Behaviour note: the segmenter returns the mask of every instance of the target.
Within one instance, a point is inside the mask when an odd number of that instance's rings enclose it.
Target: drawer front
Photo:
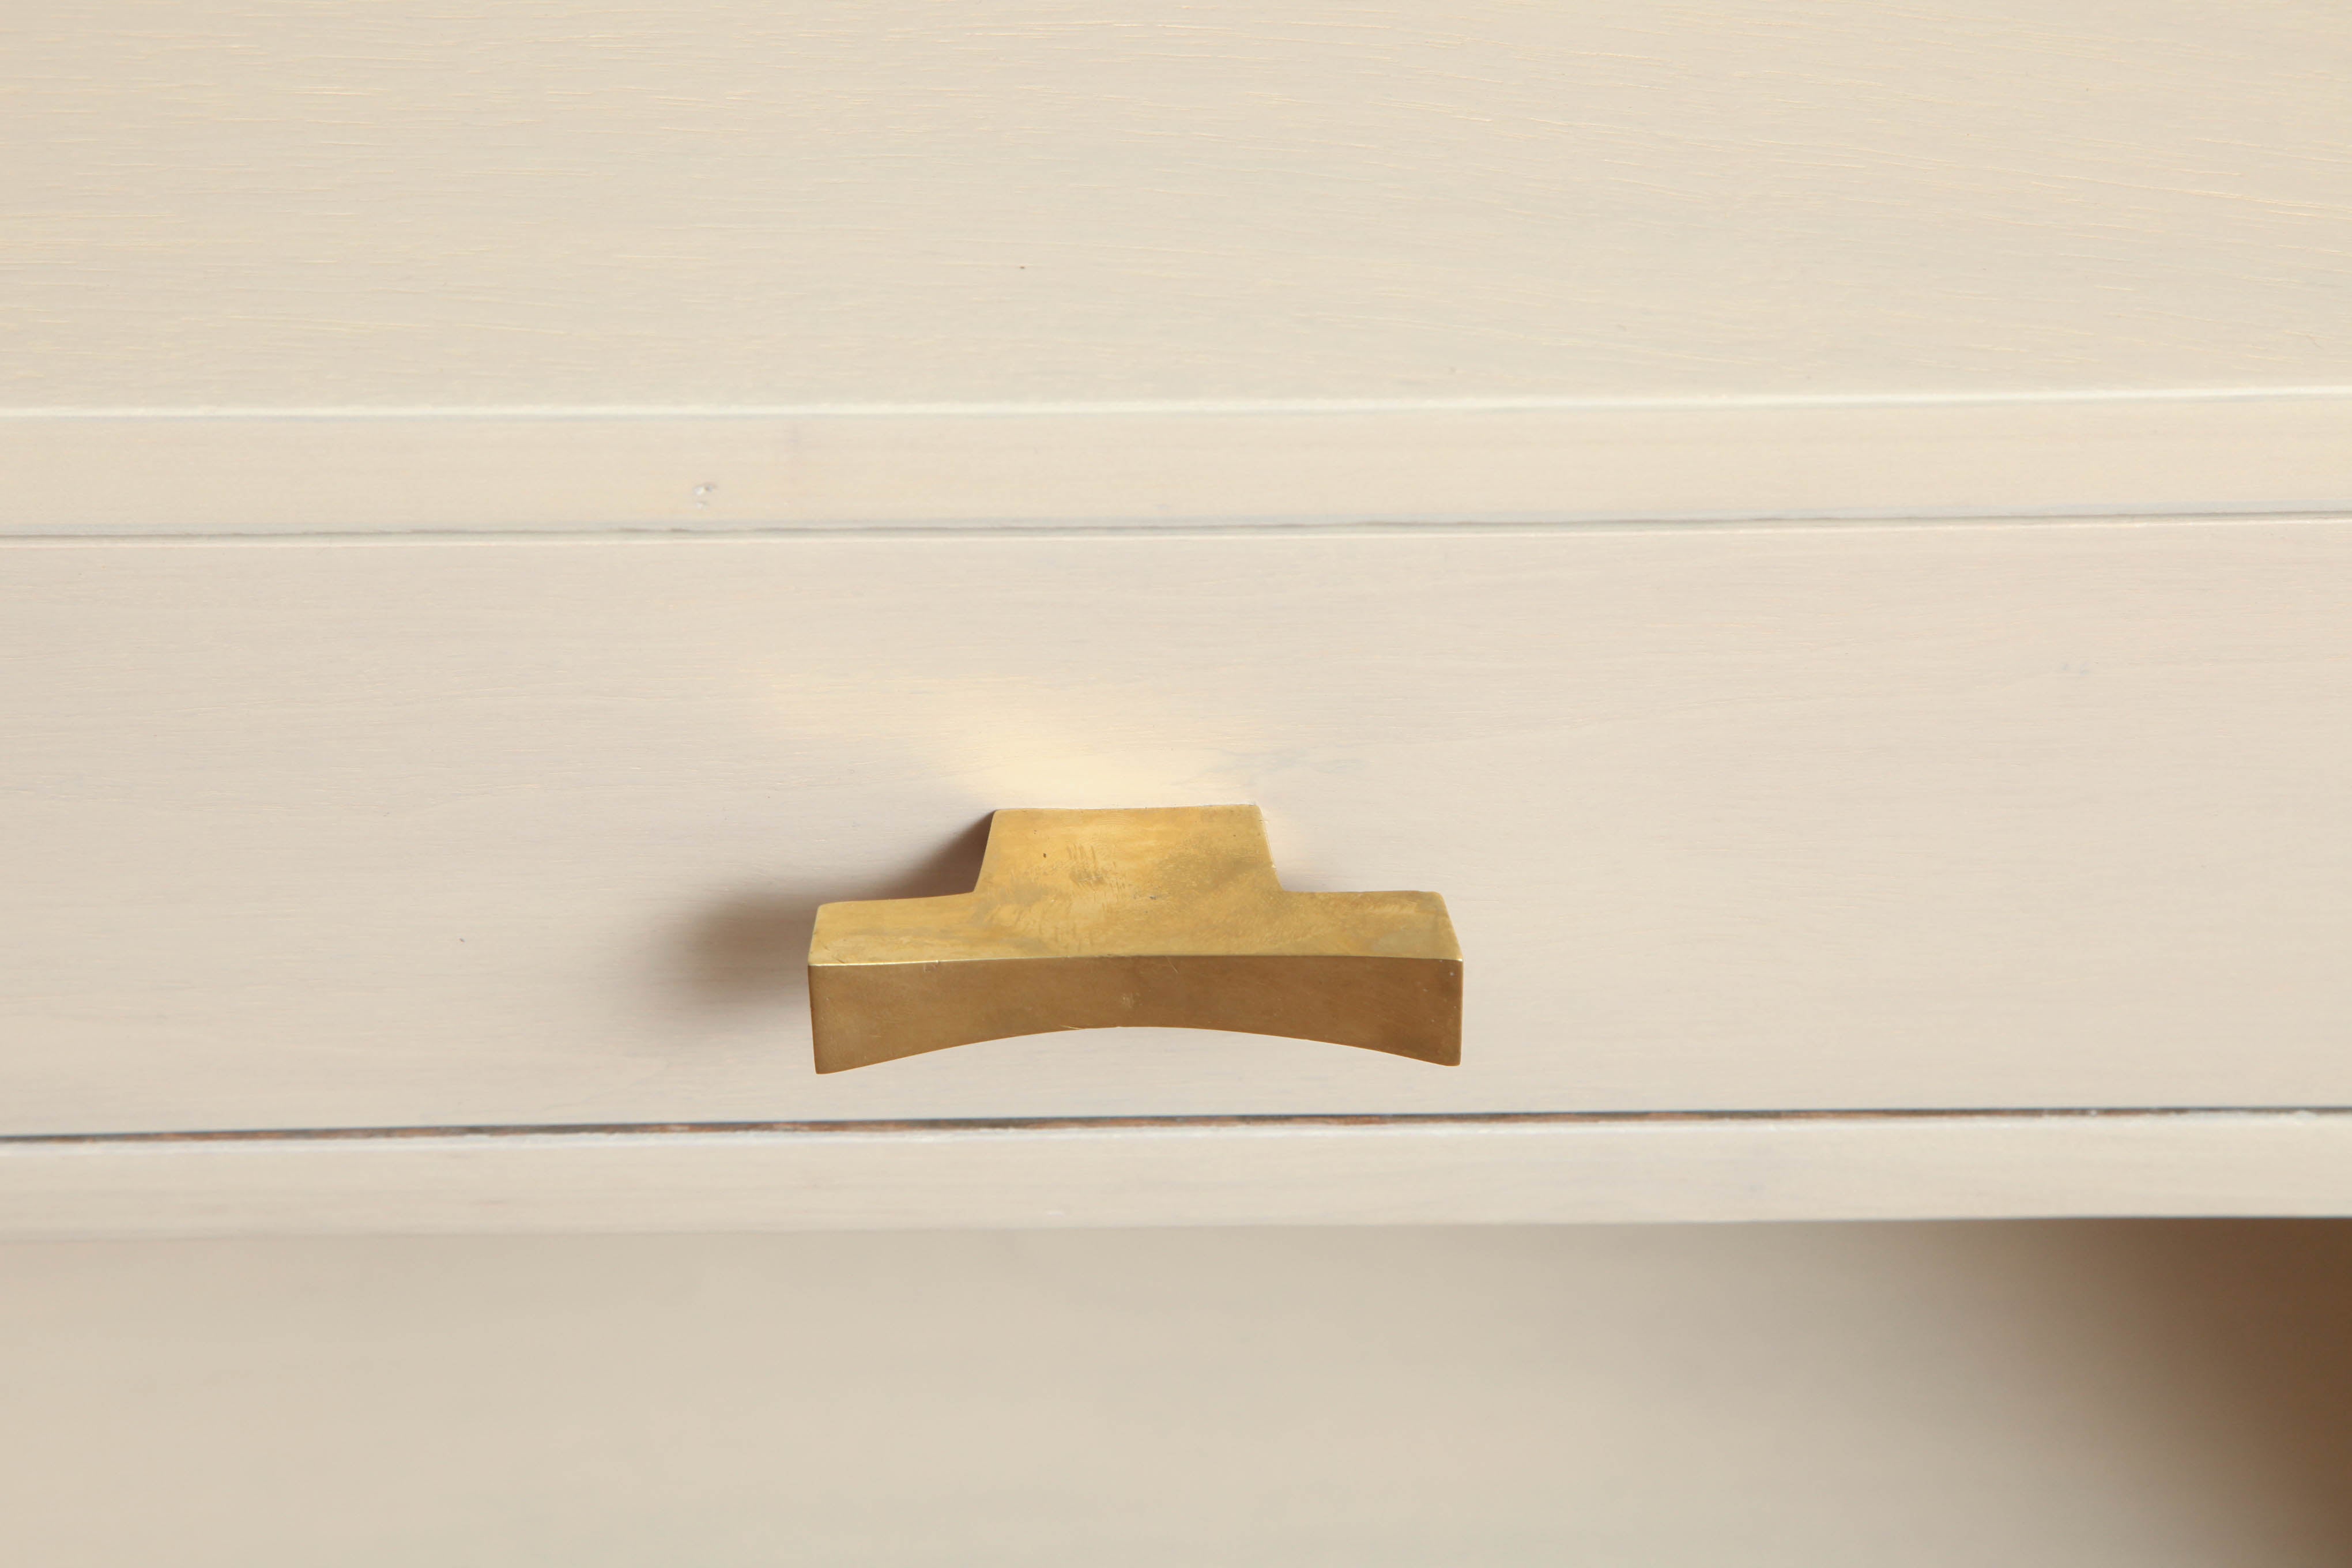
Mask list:
[[[1021,405],[1149,399],[1719,398],[2344,385],[2343,258],[2352,236],[2341,92],[2352,29],[2340,5],[1988,0],[1968,5],[1570,3],[1192,0],[1182,7],[1021,0],[702,0],[677,8],[569,0],[547,6],[216,7],[103,0],[10,39],[0,132],[11,159],[9,297],[23,347],[0,357],[0,405],[104,408]]]
[[[2352,522],[2192,522],[560,540],[22,542],[0,549],[7,883],[0,890],[0,1117],[7,1132],[236,1127],[1349,1112],[2317,1104],[2352,1100],[2347,889],[2352,879]],[[1286,885],[1302,889],[1433,889],[1446,895],[1468,961],[1464,1065],[1453,1069],[1328,1045],[1199,1032],[1108,1031],[993,1042],[818,1079],[812,1071],[802,964],[816,905],[968,888],[992,808],[1259,804]]]

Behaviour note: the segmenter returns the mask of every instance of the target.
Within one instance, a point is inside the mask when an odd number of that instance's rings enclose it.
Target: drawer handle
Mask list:
[[[1443,899],[1430,892],[1306,893],[1281,888],[1255,805],[1133,810],[1005,810],[995,812],[974,891],[942,897],[824,904],[817,912],[808,965],[816,1071],[834,1072],[982,1040],[1085,1028],[1139,1026],[1238,1031],[1349,1045],[1450,1066],[1460,1061],[1461,955]]]

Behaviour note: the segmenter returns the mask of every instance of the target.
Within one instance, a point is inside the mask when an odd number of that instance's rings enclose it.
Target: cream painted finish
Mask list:
[[[681,8],[107,1],[17,19],[0,79],[0,1133],[740,1119],[2349,1104],[2352,710],[2352,165],[2342,157],[2352,14],[2324,0],[1846,5],[1777,0],[1091,5],[1064,0],[709,0]],[[1258,802],[1294,888],[1442,889],[1469,952],[1468,1066],[1451,1071],[1294,1042],[1161,1035],[1002,1042],[818,1081],[808,1070],[798,957],[816,903],[962,887],[989,808]],[[1581,1216],[2342,1208],[2331,1119],[1706,1124],[1706,1154],[1657,1123],[1518,1141],[1458,1122],[1433,1131],[1434,1194],[1336,1188],[1331,1169],[1378,1171],[1387,1129],[1268,1132],[1267,1189],[1161,1203],[1112,1167],[1168,1146],[1108,1133],[1090,1221],[1324,1218]],[[373,1223],[612,1220],[549,1197],[576,1152],[613,1192],[658,1188],[685,1144],[505,1139],[503,1188],[445,1149],[14,1144],[0,1200],[24,1232],[345,1223],[296,1199],[344,1183]],[[900,1224],[1033,1215],[1045,1163],[1017,1157],[958,1209],[921,1187],[969,1151],[918,1139],[878,1177],[783,1131],[664,1223]],[[2000,1147],[2041,1149],[2013,1190],[1970,1174]],[[1563,1183],[1606,1168],[1606,1197],[1576,1210]]]
[[[856,1564],[863,1568],[1421,1568],[1631,1564],[1664,1568],[2338,1568],[2351,1554],[2352,1238],[2341,1226],[2118,1224],[1343,1233],[352,1240],[0,1247],[0,1504],[13,1560],[44,1568],[648,1568]]]
[[[2352,883],[2352,522],[2273,522],[568,542],[18,544],[0,552],[1,731],[10,736],[0,1119],[8,1132],[291,1126],[1069,1115],[2025,1106],[2301,1105],[2352,1102],[2345,888]],[[1300,890],[1432,887],[1446,896],[1469,961],[1465,1066],[1456,1070],[1308,1042],[1143,1031],[992,1043],[819,1079],[810,1070],[800,963],[815,904],[968,888],[980,821],[995,805],[1114,806],[1234,802],[1264,805],[1282,875]]]
[[[1171,398],[1687,397],[2345,385],[2352,167],[2343,157],[2352,14],[2335,0],[1991,0],[1901,5],[1781,0],[1377,3],[1220,0],[1162,8],[1059,0],[698,0],[694,5],[317,5],[299,0],[102,0],[15,10],[0,112],[9,287],[0,342],[0,404],[45,407],[1020,403]]]

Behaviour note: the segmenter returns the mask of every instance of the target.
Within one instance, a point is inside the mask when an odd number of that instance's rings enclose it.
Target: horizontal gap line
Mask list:
[[[1213,399],[773,405],[36,405],[0,407],[0,421],[175,420],[371,421],[865,419],[921,417],[1215,416],[1604,413],[1726,413],[1785,410],[2124,405],[2221,402],[2308,401],[2352,397],[2352,385],[2309,385],[2077,389],[2063,391],[1866,393],[1701,397],[1594,398],[1535,396],[1443,399]]]
[[[95,526],[73,531],[12,530],[0,523],[0,546],[373,543],[495,543],[662,542],[880,539],[936,540],[1307,536],[1328,538],[1440,535],[1964,528],[1972,526],[2123,527],[2237,522],[2337,522],[2352,517],[2352,500],[2283,507],[2137,507],[2001,511],[1696,513],[1538,520],[1170,521],[1051,523],[979,521],[958,523],[667,525],[629,524],[527,527],[269,529],[232,531]]]
[[[433,1138],[488,1140],[521,1137],[723,1136],[751,1134],[861,1134],[957,1131],[1014,1131],[1408,1127],[1551,1126],[1955,1121],[2174,1119],[2217,1115],[2304,1117],[2352,1115],[2352,1105],[2073,1108],[1843,1109],[1698,1111],[1444,1112],[985,1118],[471,1124],[0,1134],[0,1147],[173,1143],[386,1142]]]

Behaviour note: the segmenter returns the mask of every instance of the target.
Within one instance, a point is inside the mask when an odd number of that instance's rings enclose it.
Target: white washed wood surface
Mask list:
[[[2057,1105],[2287,1105],[2349,1102],[2352,881],[2352,522],[2241,522],[510,542],[21,542],[0,551],[5,885],[0,885],[0,1124],[7,1131],[997,1115]],[[819,1080],[809,1071],[800,963],[817,902],[954,889],[994,806],[1262,804],[1283,873],[1298,889],[1432,888],[1447,895],[1470,962],[1465,1067],[1449,1070],[1330,1046],[1205,1034],[1098,1034],[983,1045]]]
[[[1153,7],[1049,0],[709,0],[678,8],[584,3],[476,7],[106,0],[15,13],[0,73],[0,197],[9,283],[0,319],[0,404],[47,407],[832,404],[1525,395],[1622,398],[2347,384],[2352,167],[2343,156],[2352,13],[2332,1],[2022,0],[1896,6],[1780,0],[1415,5],[1248,0]]]
[[[333,1138],[0,1144],[0,1239],[212,1235],[1028,1228],[1139,1226],[1514,1224],[2165,1215],[2352,1215],[2352,1112],[2137,1114],[1391,1122],[1374,1125],[1215,1124]]]

